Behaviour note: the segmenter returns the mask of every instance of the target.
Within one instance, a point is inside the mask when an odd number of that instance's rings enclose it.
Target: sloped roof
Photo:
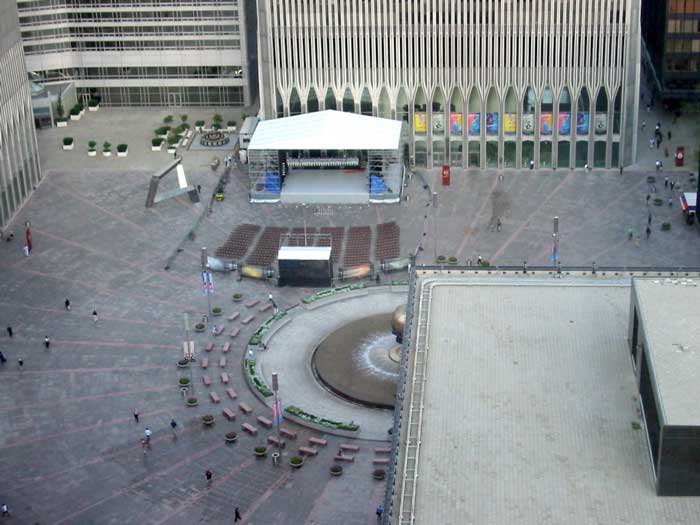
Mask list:
[[[399,121],[331,110],[263,121],[259,123],[249,145],[248,150],[393,150],[399,148],[402,122]]]

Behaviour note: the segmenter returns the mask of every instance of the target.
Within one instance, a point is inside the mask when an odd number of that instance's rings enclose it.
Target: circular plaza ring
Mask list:
[[[202,146],[213,147],[220,147],[225,145],[229,143],[229,139],[228,135],[220,131],[211,131],[203,134],[200,139],[200,143]]]

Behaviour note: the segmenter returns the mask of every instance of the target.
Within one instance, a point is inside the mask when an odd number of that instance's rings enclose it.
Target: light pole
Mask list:
[[[433,233],[434,255],[434,261],[437,261],[437,224],[438,196],[437,192],[432,192],[433,220]]]
[[[282,418],[281,407],[279,400],[278,393],[279,388],[278,375],[277,373],[272,373],[272,387],[274,395],[274,406],[273,413],[277,432],[277,436],[279,443],[281,443],[280,432],[280,422]]]
[[[552,258],[553,266],[556,265],[559,260],[559,217],[555,216],[553,219],[553,239]]]
[[[185,342],[186,348],[190,356],[190,364],[189,368],[190,376],[190,387],[192,395],[194,396],[194,386],[192,368],[192,363],[194,360],[193,349],[193,345],[190,341],[189,336],[189,329],[190,331],[189,322],[189,317],[187,313],[183,313],[183,318],[185,333]]]
[[[210,292],[207,286],[207,283],[204,278],[205,274],[203,273],[208,271],[208,256],[206,247],[201,247],[201,260],[203,280],[203,285],[205,294],[207,298],[208,306],[208,313],[209,315],[208,320],[212,316],[210,296]]]

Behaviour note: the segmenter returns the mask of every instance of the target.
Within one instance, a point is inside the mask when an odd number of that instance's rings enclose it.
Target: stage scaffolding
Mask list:
[[[251,202],[279,202],[280,198],[282,181],[281,182],[282,167],[281,156],[279,150],[248,150],[248,157],[249,189],[249,197]]]
[[[377,203],[392,203],[400,201],[403,186],[404,168],[401,158],[401,149],[395,150],[369,150],[367,154],[367,166],[369,173],[369,192],[370,202]]]

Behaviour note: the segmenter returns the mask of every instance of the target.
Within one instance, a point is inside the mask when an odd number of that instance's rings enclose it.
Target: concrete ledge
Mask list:
[[[336,429],[322,425],[310,422],[301,418],[285,412],[283,416],[285,419],[296,423],[302,426],[323,432],[329,434],[344,437],[355,438],[359,437],[359,431],[351,431]]]

